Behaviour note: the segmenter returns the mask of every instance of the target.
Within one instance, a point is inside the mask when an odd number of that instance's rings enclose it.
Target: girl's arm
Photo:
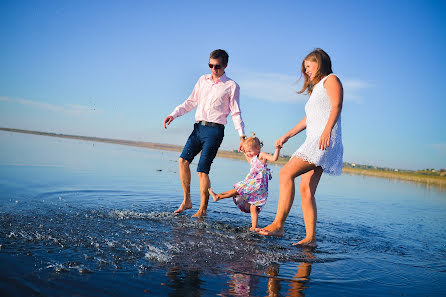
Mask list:
[[[332,106],[328,120],[324,130],[321,135],[319,142],[319,149],[325,150],[329,147],[330,143],[330,138],[332,129],[338,119],[342,109],[343,99],[343,88],[341,83],[339,79],[335,75],[331,75],[325,80],[324,84]]]
[[[300,122],[283,136],[277,140],[275,144],[279,149],[283,147],[283,146],[289,139],[302,131],[306,128],[306,115]]]
[[[274,155],[269,154],[264,152],[261,152],[259,155],[259,160],[263,163],[265,163],[267,161],[277,161],[280,152],[280,148],[276,147],[276,149]]]

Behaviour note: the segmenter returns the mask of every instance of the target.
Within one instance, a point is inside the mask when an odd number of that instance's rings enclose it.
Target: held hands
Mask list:
[[[282,146],[288,141],[289,137],[283,136],[277,140],[275,144],[275,147],[279,149],[279,150],[284,147]]]
[[[319,144],[318,146],[320,150],[325,150],[329,147],[330,143],[331,131],[326,131],[325,129],[322,133],[321,138],[320,136]]]
[[[164,120],[163,125],[164,123],[164,128],[167,129],[167,125],[168,125],[175,119],[171,116],[167,116]]]

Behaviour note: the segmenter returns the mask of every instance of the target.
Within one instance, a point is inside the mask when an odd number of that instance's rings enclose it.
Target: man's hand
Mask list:
[[[164,120],[163,125],[164,123],[164,128],[167,129],[167,125],[168,125],[175,119],[171,116],[167,116]]]
[[[239,152],[243,152],[243,145],[246,138],[246,136],[244,135],[240,137],[240,143],[238,149]]]

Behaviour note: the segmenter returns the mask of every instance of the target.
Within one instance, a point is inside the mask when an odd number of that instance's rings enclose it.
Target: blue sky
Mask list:
[[[345,93],[342,120],[345,161],[405,169],[446,168],[446,98],[444,88],[446,61],[446,1],[225,1],[212,3],[208,1],[0,1],[0,126],[62,133],[178,144],[184,144],[192,128],[194,111],[175,120],[167,130],[162,129],[162,121],[175,107],[187,98],[200,75],[210,72],[207,66],[209,53],[216,48],[226,49],[230,55],[227,75],[239,83],[241,90],[241,107],[247,133],[253,131],[265,142],[264,151],[273,152],[274,141],[294,126],[304,115],[305,96],[295,94],[302,59],[314,48],[321,47],[331,56],[334,72],[341,78]],[[236,149],[239,138],[229,117],[222,149]],[[289,155],[296,150],[306,137],[303,133],[288,141],[282,152]]]

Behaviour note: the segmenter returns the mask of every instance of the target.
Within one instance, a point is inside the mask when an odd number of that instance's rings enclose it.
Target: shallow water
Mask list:
[[[323,176],[316,194],[318,205],[318,248],[311,250],[293,247],[291,243],[304,236],[304,225],[298,196],[286,224],[286,235],[282,238],[267,238],[248,232],[250,216],[239,211],[230,199],[209,203],[207,218],[202,220],[189,217],[198,209],[199,199],[197,176],[192,177],[192,196],[194,209],[180,215],[171,214],[182,201],[177,165],[178,153],[101,143],[0,132],[0,296],[123,296],[325,296],[329,295],[360,296],[437,296],[446,294],[446,192],[416,184],[377,178],[349,175],[338,177]],[[248,162],[216,158],[210,177],[215,191],[225,191],[245,176],[249,169]],[[273,170],[269,201],[259,216],[259,225],[266,225],[273,220],[277,204],[279,166],[270,166]]]

